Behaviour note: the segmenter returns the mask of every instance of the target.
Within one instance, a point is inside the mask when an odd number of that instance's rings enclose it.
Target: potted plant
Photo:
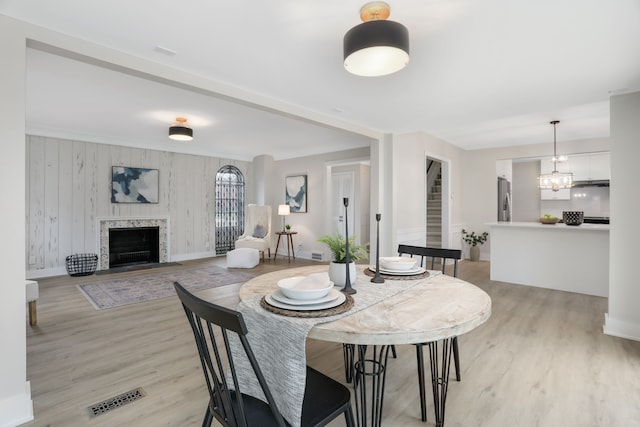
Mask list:
[[[286,232],[290,232],[291,230],[291,225],[289,224],[285,224],[285,228]]]
[[[327,245],[332,253],[333,259],[330,264],[329,271],[330,280],[337,286],[344,286],[346,281],[346,269],[345,265],[346,259],[346,239],[338,233],[335,235],[324,235],[317,240]],[[363,259],[368,256],[368,244],[361,245],[355,244],[356,235],[349,236],[349,261],[350,259],[349,272],[350,280],[352,287],[355,283],[356,274],[355,263],[356,260]]]
[[[484,232],[480,234],[476,234],[475,232],[468,233],[463,228],[462,232],[463,240],[470,245],[470,257],[471,261],[478,261],[479,259],[480,248],[477,246],[484,244],[488,237],[488,233]]]

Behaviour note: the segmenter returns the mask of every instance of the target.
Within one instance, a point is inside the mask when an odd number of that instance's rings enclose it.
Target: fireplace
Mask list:
[[[159,263],[159,227],[131,227],[129,228],[113,228],[109,229],[109,268],[136,264]]]
[[[110,218],[97,218],[99,233],[98,237],[99,243],[99,270],[106,270],[117,265],[119,266],[137,263],[166,263],[170,261],[169,248],[169,219],[160,217],[150,218],[139,217],[129,218]],[[134,237],[122,237],[130,234]],[[147,244],[154,247],[147,249]],[[146,234],[152,232],[152,236]],[[126,240],[119,243],[118,240]],[[112,242],[115,237],[116,242]],[[132,240],[127,243],[127,239]]]

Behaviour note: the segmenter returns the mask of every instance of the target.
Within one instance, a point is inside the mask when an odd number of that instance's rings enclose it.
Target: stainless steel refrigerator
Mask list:
[[[497,210],[497,220],[503,222],[507,222],[511,221],[511,213],[512,209],[511,200],[511,183],[507,179],[502,177],[498,177],[498,181],[497,183],[498,187]]]

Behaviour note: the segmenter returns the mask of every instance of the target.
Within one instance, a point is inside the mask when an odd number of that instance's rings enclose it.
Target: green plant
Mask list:
[[[285,224],[285,228],[288,232],[291,228],[291,225],[289,224]]]
[[[327,245],[333,254],[333,261],[337,263],[346,263],[346,239],[338,233],[335,235],[324,235],[317,240]],[[355,242],[356,235],[349,237],[349,255],[350,261],[354,261],[368,257],[368,244],[358,245]]]
[[[486,242],[486,241],[488,237],[488,233],[486,232],[481,233],[483,234],[475,234],[475,232],[468,233],[463,228],[462,232],[463,238],[464,241],[473,247],[477,246],[479,244],[481,245]]]
[[[547,213],[543,215],[543,218],[553,219],[554,218],[558,218],[554,215],[552,215]]]

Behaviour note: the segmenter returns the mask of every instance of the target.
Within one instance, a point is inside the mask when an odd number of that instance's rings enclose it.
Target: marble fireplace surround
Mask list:
[[[168,238],[169,228],[169,217],[163,217],[146,218],[138,217],[126,218],[120,217],[113,217],[109,218],[98,218],[99,246],[99,269],[104,270],[109,269],[109,229],[114,228],[159,227],[159,263],[165,263],[169,261],[169,242]]]

